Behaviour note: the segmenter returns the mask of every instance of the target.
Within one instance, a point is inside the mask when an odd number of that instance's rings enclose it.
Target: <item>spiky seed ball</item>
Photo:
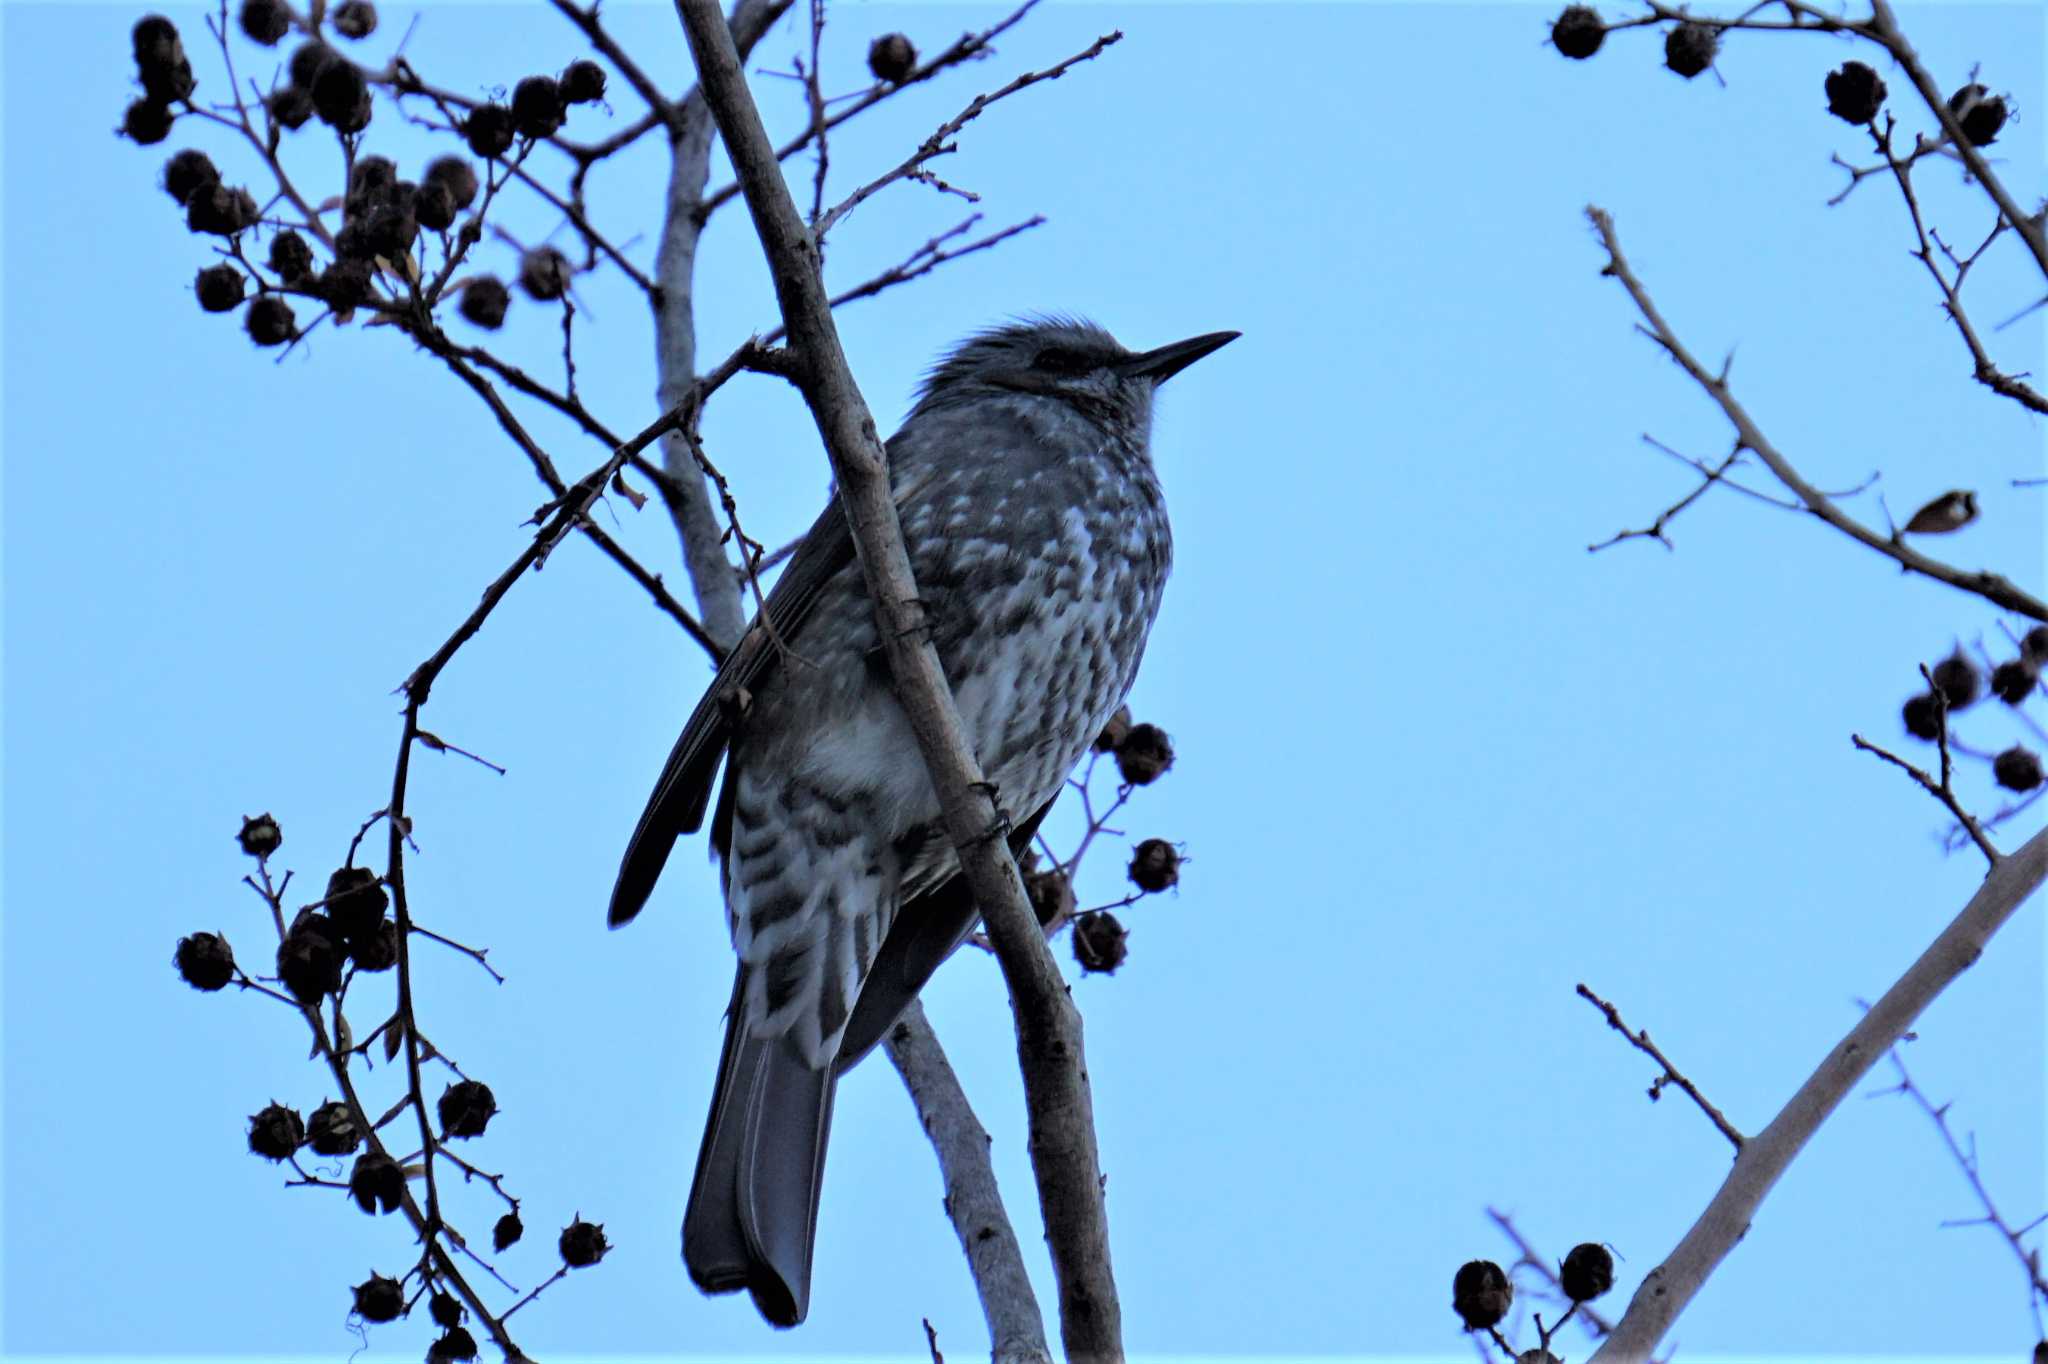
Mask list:
[[[448,1086],[438,1102],[437,1109],[445,1138],[467,1138],[481,1136],[497,1111],[494,1096],[488,1086],[482,1082],[466,1079]]]
[[[1956,91],[1947,101],[1949,112],[1958,122],[1965,138],[1974,146],[1982,147],[1993,144],[2010,116],[2007,101],[2001,96],[1992,94],[1981,84],[1969,84]]]
[[[1128,958],[1127,931],[1117,918],[1109,911],[1095,911],[1076,917],[1073,921],[1073,949],[1076,961],[1085,973],[1112,974]]]
[[[538,301],[552,301],[562,298],[568,291],[573,269],[565,255],[554,247],[545,245],[527,250],[521,258],[519,284],[528,295]]]
[[[1952,712],[1960,711],[1973,704],[1981,695],[1982,678],[1973,663],[1959,650],[1935,666],[1931,672],[1934,685],[1946,698],[1948,709]]]
[[[245,281],[242,273],[231,264],[222,263],[198,270],[195,282],[195,293],[203,310],[212,313],[231,311],[240,305],[245,295]]]
[[[1032,872],[1024,877],[1024,887],[1040,928],[1046,928],[1071,916],[1078,904],[1069,877],[1056,869],[1040,872]]]
[[[265,106],[270,116],[279,126],[288,130],[296,130],[304,125],[313,117],[314,109],[310,94],[300,86],[287,84],[271,92],[265,99]]]
[[[341,1156],[353,1153],[361,1143],[361,1132],[347,1103],[331,1101],[314,1110],[307,1124],[306,1139],[312,1150],[321,1156]]]
[[[1939,737],[1941,725],[1941,708],[1938,700],[1932,692],[1917,695],[1909,699],[1902,708],[1901,716],[1906,733],[1915,738],[1932,742]]]
[[[868,50],[868,66],[877,80],[893,84],[901,84],[915,71],[918,55],[914,45],[908,37],[901,33],[889,33],[876,38]]]
[[[335,29],[345,37],[354,40],[363,39],[376,31],[378,16],[375,6],[368,0],[345,0],[332,12],[332,21]]]
[[[332,64],[345,60],[338,51],[319,39],[310,39],[296,48],[288,62],[287,73],[290,83],[301,89],[310,91],[323,71]]]
[[[346,314],[368,302],[372,294],[371,266],[359,258],[333,261],[322,271],[317,284],[317,293],[336,314]]]
[[[2017,792],[2030,791],[2041,785],[2043,780],[2042,764],[2037,755],[2022,746],[2016,745],[1996,755],[1993,765],[1994,778],[2001,787]]]
[[[464,1309],[459,1299],[445,1291],[437,1291],[430,1298],[429,1309],[432,1320],[446,1331],[460,1327],[464,1314]]]
[[[569,104],[596,103],[604,98],[607,80],[605,70],[593,61],[582,59],[573,62],[561,73],[559,83],[562,99]]]
[[[1608,1292],[1614,1284],[1614,1266],[1612,1254],[1602,1245],[1595,1243],[1580,1243],[1569,1252],[1562,1263],[1559,1277],[1564,1293],[1574,1302],[1591,1301]]]
[[[1516,1358],[1515,1364],[1564,1364],[1561,1359],[1543,1347],[1533,1347],[1519,1354]]]
[[[330,873],[326,893],[326,912],[346,937],[353,938],[374,932],[383,919],[389,900],[377,874],[368,867],[346,866]]]
[[[164,16],[151,14],[138,21],[132,31],[132,51],[144,92],[153,100],[167,104],[188,98],[196,85],[177,27]]]
[[[395,967],[398,957],[398,926],[387,918],[378,927],[376,931],[363,936],[349,938],[348,953],[358,970],[368,973],[378,973]]]
[[[132,102],[125,110],[121,133],[138,145],[154,145],[165,140],[170,133],[175,117],[167,105],[145,98]]]
[[[246,190],[233,188],[217,182],[194,190],[186,202],[186,219],[188,227],[192,232],[232,237],[256,222],[258,209],[253,197]]]
[[[487,104],[475,107],[462,123],[462,135],[473,154],[488,159],[500,158],[513,144],[515,131],[512,111],[502,105]]]
[[[503,324],[509,302],[509,293],[505,285],[494,276],[484,275],[470,280],[463,288],[459,304],[459,312],[465,320],[488,330],[495,330]]]
[[[459,1364],[476,1358],[479,1349],[472,1335],[464,1328],[458,1326],[450,1329],[430,1344],[426,1357],[428,1364]]]
[[[398,182],[397,169],[393,161],[380,155],[358,157],[350,172],[347,197],[350,208],[364,207],[389,192]]]
[[[1887,95],[1885,82],[1874,69],[1861,62],[1849,61],[1827,75],[1824,82],[1829,112],[1848,123],[1861,126],[1874,121]]]
[[[520,135],[535,139],[548,137],[560,128],[565,118],[565,106],[560,84],[551,76],[535,75],[524,78],[515,86],[511,107],[513,122]]]
[[[2011,706],[2021,705],[2031,694],[2038,679],[2038,671],[2030,659],[2022,655],[1997,666],[1991,674],[1990,690],[2002,701]]]
[[[210,159],[202,150],[188,148],[177,152],[166,162],[163,182],[165,190],[181,207],[195,190],[220,181],[220,174]]]
[[[363,72],[350,61],[338,59],[322,68],[310,89],[315,112],[323,121],[343,135],[358,133],[369,125],[373,112],[372,100]]]
[[[456,210],[467,209],[475,199],[479,188],[478,176],[470,162],[459,156],[449,155],[438,158],[428,165],[422,179],[422,186],[439,183],[449,192]]]
[[[138,63],[148,60],[160,60],[168,53],[170,45],[180,42],[180,34],[171,19],[159,14],[147,14],[136,22],[131,31],[132,54]]]
[[[275,852],[281,845],[282,839],[280,826],[273,816],[267,813],[253,817],[244,817],[243,825],[237,835],[237,840],[242,850],[247,854],[261,859]]]
[[[2034,1348],[2032,1356],[2032,1364],[2048,1364],[2048,1339],[2043,1339]]]
[[[239,12],[239,24],[245,35],[258,44],[266,47],[273,46],[290,31],[290,15],[288,6],[281,0],[242,0]]]
[[[174,956],[174,963],[181,978],[190,986],[205,993],[221,990],[234,978],[235,968],[232,950],[225,938],[214,933],[198,932],[179,939]]]
[[[1605,27],[1597,11],[1590,6],[1570,4],[1554,21],[1551,33],[1552,46],[1563,56],[1577,60],[1584,60],[1594,56],[1604,43]]]
[[[386,1323],[396,1319],[402,1312],[404,1305],[404,1292],[398,1280],[373,1273],[370,1279],[354,1287],[354,1312],[367,1322]]]
[[[416,214],[417,188],[408,181],[394,187],[385,199],[368,207],[357,221],[366,258],[382,257],[393,261],[406,253],[417,239],[419,226]]]
[[[269,266],[287,285],[311,275],[314,257],[310,246],[298,232],[286,228],[271,239],[267,260]]]
[[[523,1234],[523,1224],[516,1211],[503,1214],[494,1225],[492,1237],[494,1252],[501,1253],[520,1240]]]
[[[1148,785],[1172,767],[1175,756],[1169,736],[1157,726],[1145,722],[1131,727],[1116,748],[1116,761],[1124,783],[1135,786]]]
[[[1146,894],[1162,892],[1177,884],[1181,859],[1180,851],[1166,840],[1155,838],[1145,840],[1137,845],[1127,871],[1130,881]]]
[[[295,999],[306,1005],[316,1005],[322,997],[339,989],[344,956],[343,940],[326,916],[311,912],[301,915],[279,946],[277,954],[277,973]]]
[[[1472,1261],[1465,1264],[1455,1273],[1453,1287],[1453,1306],[1468,1331],[1491,1329],[1505,1318],[1513,1299],[1513,1288],[1505,1272],[1496,1263],[1489,1261]]]
[[[1709,25],[1690,20],[1677,25],[1667,34],[1665,44],[1665,63],[1668,68],[1686,79],[1694,78],[1711,66],[1718,52],[1719,40],[1718,32]]]
[[[248,1138],[249,1149],[254,1153],[274,1162],[281,1162],[291,1157],[305,1140],[305,1122],[298,1113],[287,1106],[273,1102],[251,1117]]]
[[[1112,752],[1124,741],[1132,726],[1132,718],[1129,706],[1120,706],[1094,741],[1093,748],[1095,752]]]
[[[578,1216],[558,1237],[558,1250],[565,1264],[572,1268],[587,1267],[598,1263],[609,1249],[602,1226],[584,1221]]]
[[[295,317],[287,301],[275,294],[263,294],[253,300],[245,316],[245,328],[252,341],[259,347],[268,347],[283,344],[297,335]]]
[[[430,180],[421,184],[412,201],[416,224],[430,231],[443,232],[454,224],[456,209],[453,196],[446,184]]]
[[[393,1212],[402,1204],[406,1179],[403,1169],[396,1160],[385,1154],[370,1152],[357,1158],[349,1179],[349,1193],[363,1212],[370,1214]]]
[[[2036,625],[2024,636],[2021,643],[2022,654],[2039,668],[2048,667],[2048,625]]]

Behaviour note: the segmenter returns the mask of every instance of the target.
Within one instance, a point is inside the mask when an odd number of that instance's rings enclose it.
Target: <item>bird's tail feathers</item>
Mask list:
[[[762,1315],[773,1325],[791,1327],[805,1320],[820,1187],[836,1081],[833,1067],[812,1068],[788,1037],[747,1036],[743,970],[736,986],[716,1088],[683,1225],[683,1257],[692,1280],[707,1294],[748,1289]]]

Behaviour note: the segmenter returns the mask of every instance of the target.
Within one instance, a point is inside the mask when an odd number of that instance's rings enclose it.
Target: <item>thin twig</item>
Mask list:
[[[1600,1010],[1610,1027],[1619,1032],[1638,1050],[1649,1056],[1662,1068],[1663,1073],[1652,1085],[1648,1094],[1655,1100],[1666,1083],[1675,1084],[1688,1095],[1739,1154],[1743,1148],[1746,1139],[1714,1104],[1707,1100],[1695,1084],[1674,1066],[1651,1040],[1646,1030],[1630,1031],[1615,1006],[1581,983],[1576,986],[1576,993]]]

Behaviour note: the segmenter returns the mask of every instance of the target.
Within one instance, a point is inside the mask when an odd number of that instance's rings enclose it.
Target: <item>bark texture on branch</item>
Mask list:
[[[1051,1364],[1041,1312],[989,1162],[990,1135],[977,1119],[919,1003],[914,1002],[885,1038],[884,1046],[914,1100],[926,1133],[938,1154],[945,1191],[944,1205],[972,1270],[990,1334],[993,1364]]]
[[[1989,941],[2048,877],[2048,828],[1996,864],[1963,910],[1834,1048],[1767,1127],[1746,1141],[1725,1183],[1668,1258],[1645,1278],[1620,1321],[1592,1359],[1592,1364],[1633,1364],[1650,1360],[1656,1346],[1722,1260],[1746,1232],[1764,1198],[1829,1115],[1950,983],[1977,961]]]
[[[1005,838],[1005,824],[967,743],[952,695],[929,640],[890,490],[885,454],[871,415],[848,370],[820,274],[815,246],[796,209],[754,104],[723,17],[713,0],[676,0],[704,92],[727,148],[771,268],[800,387],[831,458],[898,692],[945,812],[947,828],[984,919],[1011,993],[1030,1122],[1030,1151],[1059,1290],[1063,1345],[1071,1361],[1114,1361],[1122,1358],[1120,1311],[1113,1281],[1080,1019],[1027,901]]]
[[[697,377],[693,284],[696,255],[703,227],[701,210],[715,128],[700,85],[669,109],[670,170],[656,264],[654,306],[658,409],[669,412],[682,402]],[[685,567],[693,587],[700,621],[723,649],[739,640],[746,623],[736,569],[725,553],[722,528],[707,481],[682,433],[672,432],[664,438],[662,466],[670,481],[663,491],[683,546]],[[738,53],[748,52],[793,0],[739,0],[729,22],[721,18]]]

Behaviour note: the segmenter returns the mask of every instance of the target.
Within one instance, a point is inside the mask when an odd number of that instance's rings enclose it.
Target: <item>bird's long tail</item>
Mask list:
[[[759,1311],[772,1325],[792,1327],[806,1318],[817,1209],[836,1081],[834,1068],[815,1069],[806,1063],[789,1037],[762,1039],[745,1036],[744,966],[728,1014],[720,1071],[682,1228],[683,1258],[693,1281],[706,1293],[748,1289]]]

